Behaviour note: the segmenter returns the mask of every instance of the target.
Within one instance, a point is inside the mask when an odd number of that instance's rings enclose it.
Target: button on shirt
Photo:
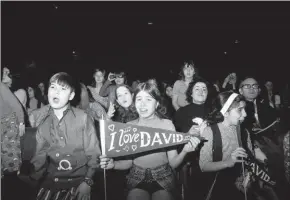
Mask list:
[[[91,178],[95,172],[96,168],[98,167],[97,158],[101,153],[100,151],[99,142],[96,135],[96,130],[92,119],[82,110],[69,106],[67,110],[65,111],[61,120],[58,119],[51,108],[49,110],[46,117],[39,126],[36,134],[37,146],[35,155],[31,162],[34,164],[36,173],[31,177],[38,180],[43,174],[41,173],[49,156],[50,160],[48,171],[55,173],[50,175],[58,178],[61,176],[68,177],[87,177]],[[56,170],[59,169],[59,164],[61,159],[65,159],[70,161],[73,169],[68,171]]]

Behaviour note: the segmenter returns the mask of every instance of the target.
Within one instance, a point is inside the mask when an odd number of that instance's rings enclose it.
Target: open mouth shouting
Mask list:
[[[58,104],[60,101],[61,100],[57,97],[53,97],[52,99],[53,103]]]
[[[141,115],[144,114],[146,114],[148,111],[148,109],[144,108],[140,108],[139,111]]]

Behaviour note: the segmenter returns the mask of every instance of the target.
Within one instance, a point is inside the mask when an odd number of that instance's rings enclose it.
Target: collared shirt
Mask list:
[[[97,158],[101,153],[94,124],[91,118],[82,110],[69,106],[68,108],[64,113],[62,119],[59,120],[54,113],[53,109],[51,107],[42,110],[42,114],[40,114],[42,121],[39,125],[36,135],[36,139],[37,143],[35,156],[33,157],[31,161],[35,168],[36,173],[32,175],[33,178],[38,179],[43,175],[43,170],[48,172],[47,178],[53,178],[55,182],[64,177],[71,179],[72,177],[74,178],[87,177],[92,178],[98,165]],[[44,111],[47,111],[46,115],[43,114]]]

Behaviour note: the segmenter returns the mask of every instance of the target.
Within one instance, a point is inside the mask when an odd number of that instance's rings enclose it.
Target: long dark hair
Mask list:
[[[184,72],[183,71],[185,66],[189,65],[193,67],[194,68],[194,72],[193,79],[197,76],[198,76],[198,70],[196,66],[196,65],[193,60],[184,60],[183,64],[180,69],[179,75],[181,80],[185,80]]]
[[[138,118],[138,114],[134,105],[134,102],[126,109],[120,105],[117,101],[117,97],[115,101],[116,108],[116,112],[112,118],[114,122],[115,121],[125,123],[129,122],[130,121],[134,120]],[[115,92],[116,98],[117,96],[117,90],[119,87],[123,87],[127,88],[132,95],[135,95],[133,94],[133,90],[130,86],[126,85],[120,85],[116,87]]]
[[[28,92],[28,89],[29,87],[33,89],[34,93],[34,96],[37,101],[37,108],[40,108],[41,107],[41,103],[42,103],[40,99],[41,92],[40,89],[35,86],[29,85],[27,86],[25,92],[26,90],[27,97],[26,108],[30,108],[30,100]]]
[[[96,87],[96,82],[94,77],[97,72],[101,72],[103,74],[104,78],[105,81],[105,79],[106,71],[104,69],[96,68],[95,70],[94,68],[93,74],[93,78],[91,86],[94,87]]]
[[[158,88],[158,85],[156,80],[154,79],[149,79],[148,81],[141,83],[138,85],[135,91],[133,101],[134,99],[134,103],[136,99],[136,95],[141,91],[144,91],[151,95],[158,103],[158,106],[155,112],[155,113],[158,117],[162,119],[163,118],[168,118],[166,115],[166,108],[163,104],[163,101],[162,96]]]

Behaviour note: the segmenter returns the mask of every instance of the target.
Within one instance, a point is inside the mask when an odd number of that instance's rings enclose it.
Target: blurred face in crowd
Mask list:
[[[117,88],[116,93],[117,97],[117,101],[123,108],[127,108],[131,105],[133,100],[133,96],[129,90],[129,89],[124,86],[121,86]]]
[[[101,71],[97,71],[96,73],[95,71],[94,78],[96,83],[98,84],[103,83],[104,79],[104,75]]]
[[[202,82],[197,82],[193,87],[192,92],[192,96],[193,100],[192,98],[193,103],[197,104],[201,104],[205,103],[206,99],[207,99],[208,91],[206,84]]]
[[[31,98],[35,97],[35,93],[33,88],[32,87],[28,87],[27,90],[29,99],[30,98]]]
[[[194,66],[189,64],[185,64],[183,68],[183,71],[185,78],[192,78],[195,72],[194,67]]]
[[[272,91],[273,89],[273,83],[271,81],[267,81],[265,85],[265,86],[268,91]]]
[[[120,85],[124,84],[125,80],[124,74],[122,73],[120,74],[116,74],[116,76],[115,81],[116,85]]]
[[[9,87],[11,87],[12,83],[12,79],[10,77],[10,70],[6,67],[4,67],[3,70],[2,82],[5,84]]]
[[[166,89],[166,95],[170,97],[171,99],[173,95],[173,88],[171,86],[167,86]]]
[[[231,84],[235,84],[237,81],[237,77],[236,73],[232,73],[230,76],[229,83]]]
[[[40,82],[42,83],[39,83],[38,87],[40,90],[43,95],[45,91],[45,87],[44,83]]]
[[[256,80],[252,78],[247,78],[249,79],[246,79],[242,82],[241,87],[239,90],[240,94],[244,96],[248,101],[254,101],[257,97],[259,93],[259,86]]]

